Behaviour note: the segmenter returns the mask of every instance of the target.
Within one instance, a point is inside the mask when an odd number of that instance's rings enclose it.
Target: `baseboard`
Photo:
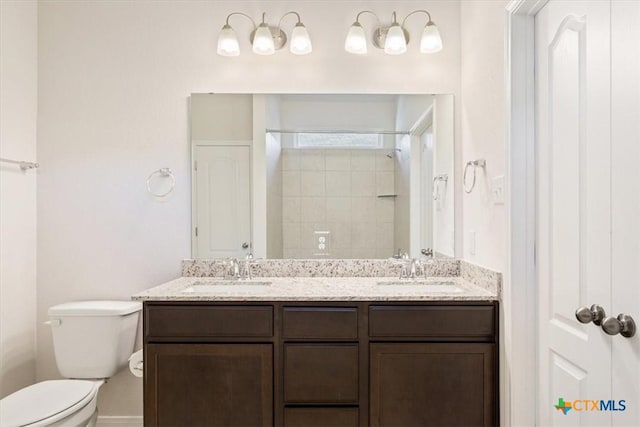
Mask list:
[[[121,427],[143,427],[143,416],[98,416],[96,427],[112,425],[117,425]]]

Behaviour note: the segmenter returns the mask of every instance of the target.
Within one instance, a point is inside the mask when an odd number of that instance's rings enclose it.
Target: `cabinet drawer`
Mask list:
[[[437,306],[370,306],[369,313],[369,332],[371,337],[402,338],[416,337],[457,338],[493,338],[495,333],[495,315],[493,306]]]
[[[358,344],[285,344],[284,349],[284,399],[286,403],[295,403],[354,404],[358,402]]]
[[[357,308],[353,307],[283,307],[283,338],[288,339],[357,339],[358,335],[358,317]]]
[[[284,414],[284,427],[358,427],[358,408],[286,408]]]
[[[183,306],[151,306],[146,309],[146,337],[171,337],[175,338],[206,337],[271,337],[273,333],[273,306],[208,306],[187,305]]]

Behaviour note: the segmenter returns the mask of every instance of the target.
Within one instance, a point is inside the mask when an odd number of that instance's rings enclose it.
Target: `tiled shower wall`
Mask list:
[[[282,149],[282,208],[283,258],[386,258],[394,253],[394,198],[380,198],[376,196],[394,194],[394,168],[396,159],[387,157],[389,150],[307,149]],[[326,251],[318,250],[316,231],[329,231]]]

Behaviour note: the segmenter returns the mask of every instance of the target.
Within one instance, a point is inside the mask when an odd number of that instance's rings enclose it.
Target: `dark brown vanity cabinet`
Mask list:
[[[345,302],[299,303],[146,302],[144,313],[145,348],[144,419],[145,426],[274,426],[301,427],[412,426],[493,426],[498,424],[497,365],[497,302],[430,302],[414,303]]]

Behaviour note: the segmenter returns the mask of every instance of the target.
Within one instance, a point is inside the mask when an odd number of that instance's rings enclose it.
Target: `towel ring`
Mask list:
[[[160,168],[149,175],[146,182],[147,186],[147,189],[149,193],[156,197],[165,197],[171,193],[174,190],[176,182],[175,178],[170,168]],[[151,190],[151,184],[150,186],[152,180],[156,175],[162,177],[169,177],[171,180],[171,185],[169,189],[163,193],[156,193]]]
[[[476,160],[467,162],[465,166],[463,177],[463,188],[466,193],[471,193],[475,187],[476,181],[476,171],[477,167],[486,168],[486,161],[483,159],[478,159]],[[473,180],[470,187],[467,189],[467,182],[466,175],[467,177],[467,172],[470,167],[473,167]]]

